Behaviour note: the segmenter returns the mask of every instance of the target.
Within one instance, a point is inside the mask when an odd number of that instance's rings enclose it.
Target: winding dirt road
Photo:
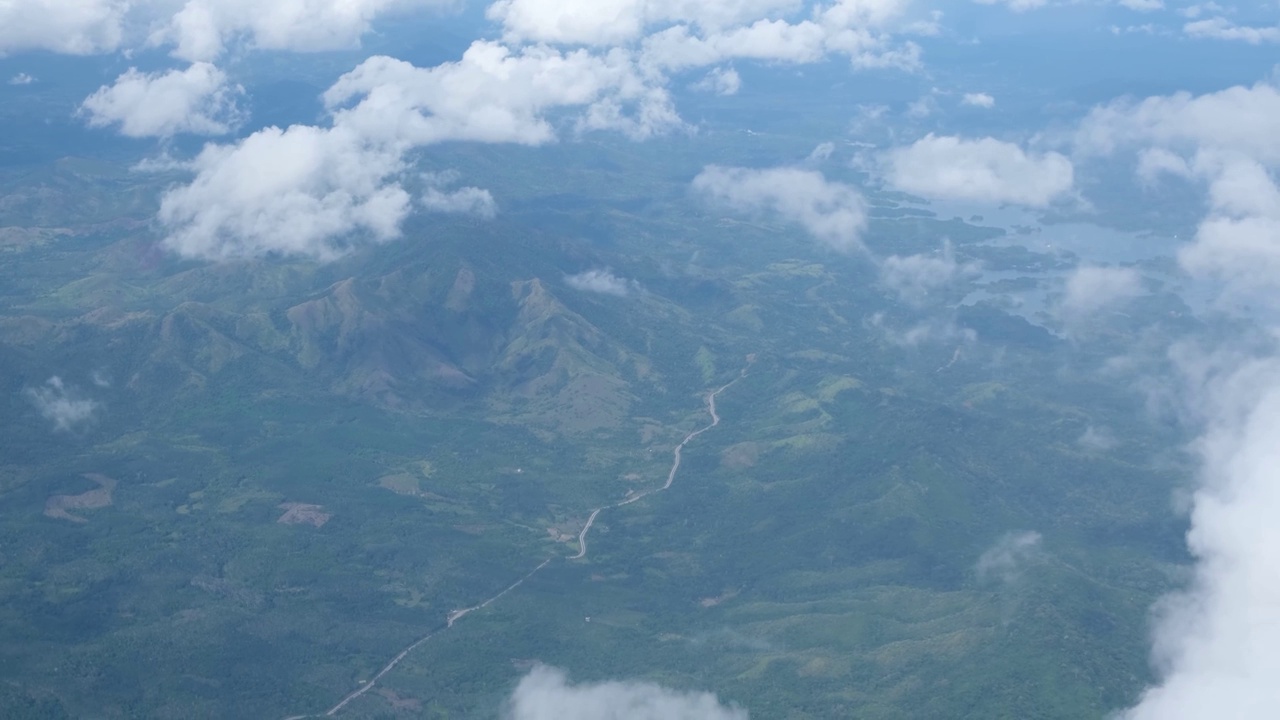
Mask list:
[[[579,552],[567,559],[581,559],[587,555],[587,536],[597,518],[603,511],[625,506],[657,493],[668,490],[673,484],[681,464],[682,452],[686,445],[700,435],[719,425],[721,420],[716,408],[716,398],[745,377],[755,358],[754,354],[747,356],[745,365],[737,378],[706,395],[707,410],[711,417],[711,423],[689,433],[673,450],[673,462],[664,485],[629,497],[623,501],[594,509],[578,536]],[[542,570],[557,557],[553,556],[545,560],[530,572],[492,597],[474,606],[450,612],[447,617],[445,626],[437,628],[407,646],[389,662],[370,680],[366,681],[322,715],[326,717],[334,716],[350,703],[372,689],[380,679],[392,670],[411,653],[420,646],[438,634],[453,627],[455,623],[467,615],[488,606],[514,590]],[[312,715],[295,715],[284,720],[304,720]]]
[[[356,690],[350,693],[332,708],[326,712],[324,716],[334,716],[348,704],[373,688],[377,681],[393,669],[415,649],[439,633],[450,628],[461,618],[474,611],[484,608],[521,585],[551,562],[553,558],[548,558],[528,574],[492,597],[477,605],[465,609],[452,611],[448,616],[445,627],[434,631],[420,638],[399,653],[370,680],[365,682]],[[297,720],[297,718],[289,718],[288,720]]]
[[[598,516],[605,510],[619,508],[638,501],[644,498],[669,489],[673,484],[681,464],[683,450],[687,444],[700,435],[719,425],[721,420],[716,408],[716,398],[722,393],[744,378],[754,361],[754,354],[747,357],[747,364],[741,370],[737,378],[706,395],[707,410],[711,417],[711,423],[690,433],[673,449],[673,462],[664,486],[633,495],[620,502],[594,509],[578,536],[579,552],[567,559],[581,559],[587,555],[587,536]]]

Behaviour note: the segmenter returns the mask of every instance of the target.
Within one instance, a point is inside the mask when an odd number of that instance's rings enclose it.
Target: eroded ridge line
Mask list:
[[[716,408],[716,400],[719,395],[747,376],[748,371],[755,359],[754,354],[747,356],[747,363],[740,371],[739,376],[717,389],[706,394],[707,410],[711,417],[711,422],[705,426],[689,433],[673,450],[673,462],[666,481],[662,487],[635,494],[619,502],[594,509],[578,536],[579,549],[578,553],[567,558],[573,560],[584,558],[587,553],[587,537],[598,516],[605,510],[620,508],[660,492],[666,491],[673,485],[682,461],[682,452],[686,445],[700,435],[719,425],[721,420]]]

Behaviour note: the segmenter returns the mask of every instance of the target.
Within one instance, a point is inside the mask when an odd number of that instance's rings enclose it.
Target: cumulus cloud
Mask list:
[[[195,179],[164,194],[158,219],[168,231],[167,245],[186,256],[219,259],[276,253],[330,259],[361,241],[394,239],[413,204],[400,182],[409,149],[451,140],[534,145],[555,141],[559,134],[549,115],[554,111],[579,110],[573,124],[579,130],[615,130],[639,139],[680,126],[665,90],[649,85],[622,51],[600,55],[581,50],[564,53],[542,46],[516,51],[483,40],[472,45],[460,60],[427,69],[384,56],[373,56],[335,82],[323,96],[333,118],[331,127],[299,126],[263,129],[233,144],[206,147],[190,165]],[[490,212],[494,206],[486,191],[473,188],[448,193],[433,187],[421,199],[427,209]]]
[[[618,296],[626,296],[639,287],[637,282],[616,276],[610,269],[592,269],[574,275],[566,276],[565,283],[575,290]]]
[[[712,693],[676,691],[653,683],[628,681],[573,685],[563,671],[539,665],[522,679],[509,699],[504,717],[508,720],[747,720],[749,714],[744,710],[722,704]]]
[[[1060,314],[1073,319],[1081,319],[1129,298],[1142,294],[1143,290],[1141,277],[1137,271],[1131,268],[1092,266],[1087,265],[1076,268],[1066,280],[1064,296],[1058,309]]]
[[[1223,17],[1214,17],[1209,19],[1193,21],[1184,25],[1183,30],[1185,34],[1192,37],[1244,42],[1255,45],[1271,42],[1280,42],[1280,26],[1259,27],[1238,25]]]
[[[497,204],[488,190],[469,186],[452,190],[443,190],[436,188],[428,188],[421,199],[422,206],[429,211],[458,214],[469,214],[488,219],[493,218],[497,211]]]
[[[400,223],[410,210],[410,195],[391,178],[403,169],[400,149],[382,146],[343,126],[326,129],[294,125],[288,129],[266,128],[233,145],[208,145],[190,165],[197,175],[190,184],[169,190],[162,198],[158,218],[168,231],[165,244],[183,256],[219,260],[276,253],[330,259],[340,255],[354,238],[383,241],[398,237]]]
[[[821,172],[787,167],[760,170],[712,165],[705,168],[691,183],[694,191],[717,203],[741,212],[768,212],[801,225],[816,239],[837,250],[850,250],[862,247],[860,237],[867,224],[866,204],[861,194],[854,187],[841,183],[828,181]]]
[[[1201,484],[1192,499],[1188,545],[1196,560],[1195,579],[1185,591],[1166,599],[1159,608],[1153,652],[1161,677],[1124,716],[1128,720],[1191,720],[1206,717],[1266,717],[1280,704],[1280,686],[1273,681],[1280,666],[1280,586],[1273,571],[1280,559],[1280,537],[1273,519],[1280,511],[1280,383],[1280,350],[1253,356],[1225,350],[1206,358],[1183,352],[1174,354],[1175,363],[1191,379],[1185,399],[1207,425],[1197,446],[1201,459]],[[1084,151],[1106,154],[1135,151],[1151,165],[1170,167],[1204,181],[1209,209],[1192,242],[1179,252],[1183,267],[1194,275],[1217,278],[1228,293],[1245,293],[1256,299],[1264,323],[1274,326],[1280,306],[1275,300],[1280,284],[1280,188],[1275,180],[1280,161],[1280,95],[1274,86],[1264,83],[1195,96],[1186,93],[1119,102],[1095,109],[1082,125],[1077,144]]]
[[[961,277],[976,274],[979,268],[973,264],[960,264],[956,260],[950,243],[946,243],[940,251],[930,255],[920,254],[908,256],[890,256],[881,263],[880,274],[881,283],[893,291],[903,300],[914,305],[923,304],[931,293],[950,284]]]
[[[189,0],[151,34],[150,42],[155,45],[173,45],[173,56],[190,61],[212,61],[217,59],[233,39],[243,39],[250,48],[262,50],[282,50],[308,52],[355,48],[378,16],[391,11],[444,4],[443,0],[273,0],[268,7],[255,0]]]
[[[970,106],[984,108],[991,108],[995,106],[995,98],[989,94],[985,93],[965,93],[962,97],[962,104]]]
[[[1038,532],[1018,532],[1006,534],[981,555],[975,567],[980,579],[998,579],[1005,582],[1016,580],[1020,570],[1038,554],[1042,539]]]
[[[81,55],[112,51],[119,47],[124,36],[123,23],[130,4],[125,0],[7,0],[0,3],[0,56],[21,51],[40,50]]]
[[[18,86],[32,84],[35,80],[35,78],[29,74],[20,72],[11,77],[7,84]]]
[[[458,179],[458,173],[451,171],[437,173],[426,173],[421,176],[427,187],[420,200],[421,207],[432,212],[474,215],[486,219],[492,219],[497,214],[497,204],[488,190],[469,186],[451,189]]]
[[[57,376],[52,376],[43,386],[25,389],[24,393],[43,418],[53,423],[54,429],[58,431],[69,431],[90,422],[98,406],[97,402],[84,397],[74,388],[67,385]]]
[[[1082,123],[1076,137],[1078,153],[1108,155],[1122,151],[1138,152],[1138,176],[1148,182],[1165,174],[1198,179],[1206,184],[1210,211],[1198,229],[1194,242],[1180,250],[1181,263],[1191,272],[1224,280],[1230,293],[1268,295],[1280,265],[1280,193],[1275,176],[1280,167],[1280,138],[1276,118],[1280,117],[1280,90],[1270,83],[1260,83],[1251,87],[1240,86],[1198,96],[1185,93],[1147,98],[1140,101],[1124,100],[1094,109]]]
[[[244,118],[236,104],[236,98],[243,93],[243,88],[228,82],[225,73],[209,63],[195,63],[185,70],[145,74],[131,68],[111,85],[102,87],[83,101],[81,112],[88,116],[89,125],[95,127],[119,125],[121,134],[131,137],[167,137],[182,133],[205,135],[221,135],[234,130]]]
[[[1198,274],[1217,277],[1230,283],[1228,290],[1243,297],[1272,293],[1274,280],[1280,270],[1280,218],[1259,216],[1240,218],[1216,216],[1206,220],[1200,225],[1193,244],[1184,247],[1180,250],[1179,257],[1183,266]]]
[[[1280,91],[1271,83],[1260,83],[1251,87],[1238,86],[1217,92],[1196,96],[1185,92],[1136,100],[1124,99],[1093,109],[1081,125],[1076,136],[1077,149],[1086,153],[1109,154],[1123,148],[1158,147],[1190,155],[1201,149],[1249,156],[1270,165],[1280,162],[1280,137],[1274,131],[1274,119],[1280,115]]]
[[[930,134],[909,146],[893,149],[886,154],[884,161],[886,180],[897,189],[931,198],[987,203],[1009,203],[1038,207],[1043,207],[1073,191],[1074,169],[1070,160],[1056,152],[1037,153],[1025,151],[1018,145],[988,137],[975,140]]]
[[[1280,665],[1280,613],[1275,602],[1280,586],[1275,570],[1280,558],[1280,532],[1273,520],[1280,505],[1280,442],[1280,361],[1270,357],[1218,370],[1198,392],[1197,400],[1208,413],[1210,426],[1198,445],[1203,465],[1202,487],[1194,494],[1188,545],[1197,559],[1195,579],[1186,592],[1167,598],[1159,608],[1154,657],[1163,679],[1123,716],[1128,720],[1195,720],[1206,717],[1268,717],[1280,703],[1280,688],[1274,680]]]
[[[689,0],[499,0],[489,7],[488,17],[502,23],[507,41],[597,46],[641,46],[645,66],[667,70],[710,66],[737,58],[796,63],[814,62],[832,54],[847,55],[856,66],[913,68],[919,65],[919,48],[912,43],[894,43],[890,30],[907,6],[906,0],[841,0],[813,7],[804,19],[795,18],[809,4],[800,0],[728,0],[720,2],[693,2]]]
[[[583,107],[576,126],[584,130],[618,130],[638,140],[682,126],[666,91],[642,76],[628,53],[616,50],[597,55],[582,49],[563,53],[542,45],[514,51],[498,43],[477,40],[458,61],[422,69],[402,61],[380,56],[371,58],[338,80],[323,96],[330,107],[337,108],[354,98],[363,98],[355,108],[337,110],[342,121],[371,135],[397,134],[399,138],[418,145],[451,140],[537,144],[554,141],[556,133],[545,113],[558,107]]]
[[[171,48],[173,56],[190,61],[215,62],[231,44],[250,49],[308,52],[355,48],[377,18],[388,13],[450,4],[452,0],[275,0],[266,6],[253,0],[5,0],[0,3],[0,55],[29,50],[42,50],[81,55],[116,51],[145,40],[151,45]]]
[[[695,2],[688,0],[498,0],[486,11],[489,17],[502,23],[509,39],[574,44],[618,45],[636,40],[653,24],[688,24],[712,30],[748,23],[768,14],[793,11],[802,5],[801,0],[730,0],[718,2]]]

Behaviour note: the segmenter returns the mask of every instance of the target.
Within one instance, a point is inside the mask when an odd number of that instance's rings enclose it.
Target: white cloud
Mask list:
[[[641,75],[627,52],[616,50],[596,55],[582,49],[565,53],[546,47],[529,47],[515,51],[494,42],[475,41],[459,61],[423,69],[390,57],[372,57],[338,80],[324,95],[327,105],[336,108],[354,98],[363,98],[355,108],[336,110],[340,121],[373,136],[394,136],[417,145],[452,140],[538,144],[553,141],[557,135],[545,112],[562,107],[584,108],[577,122],[579,129],[613,129],[640,139],[681,127],[667,92]]]
[[[474,215],[486,219],[492,219],[497,213],[497,204],[488,190],[470,186],[454,189],[450,189],[459,180],[459,174],[455,170],[435,173],[425,173],[420,176],[427,187],[420,199],[420,203],[424,209],[432,212]]]
[[[676,691],[653,683],[629,681],[573,685],[562,671],[540,665],[522,679],[510,697],[504,717],[508,720],[747,720],[749,714],[745,710],[723,705],[712,693]]]
[[[189,61],[215,62],[232,45],[249,49],[306,52],[356,48],[377,18],[388,13],[452,4],[452,0],[274,0],[266,5],[255,0],[1,0],[0,5],[0,55],[30,50],[42,50],[81,55],[110,52],[135,45],[145,39],[150,45],[170,47],[174,56]]]
[[[1143,294],[1141,275],[1132,268],[1085,266],[1077,267],[1066,280],[1064,296],[1058,309],[1060,314],[1072,320],[1081,320],[1119,302]]]
[[[1182,265],[1193,273],[1215,277],[1227,281],[1229,292],[1243,297],[1272,295],[1277,289],[1277,280],[1280,276],[1280,218],[1259,216],[1238,218],[1215,216],[1202,221],[1193,243],[1182,248],[1178,256]]]
[[[923,304],[931,293],[950,284],[961,277],[975,274],[978,270],[977,265],[957,263],[950,243],[946,243],[940,252],[929,255],[920,254],[909,256],[891,256],[882,261],[880,270],[881,282],[906,302],[916,305]]]
[[[676,25],[648,36],[642,44],[645,63],[661,69],[675,70],[716,64],[733,59],[740,59],[803,64],[818,62],[829,55],[846,55],[855,67],[917,69],[920,63],[920,48],[913,43],[895,44],[885,26],[903,7],[905,3],[892,1],[867,3],[859,0],[845,0],[816,12],[814,18],[792,23],[780,18],[763,18],[749,24],[701,34],[686,25]]]
[[[639,39],[650,26],[681,24],[714,30],[750,23],[763,17],[795,11],[802,5],[801,0],[720,0],[716,2],[701,2],[694,0],[497,0],[487,11],[488,17],[502,23],[509,38],[514,40],[569,44],[608,45],[624,44]]]
[[[566,276],[565,280],[567,285],[576,290],[618,296],[626,296],[639,286],[635,281],[623,279],[613,274],[611,270],[606,268],[588,270],[574,275]]]
[[[172,189],[162,197],[158,218],[168,231],[166,245],[183,256],[219,260],[276,253],[330,259],[343,253],[355,238],[383,241],[398,237],[400,223],[410,210],[410,195],[391,179],[403,169],[401,149],[372,143],[344,126],[325,129],[307,126],[293,126],[287,129],[266,128],[232,145],[206,147],[190,165],[197,175],[190,184]]]
[[[1209,13],[1220,13],[1225,11],[1225,8],[1215,2],[1211,2],[1193,4],[1180,9],[1176,12],[1184,17],[1190,19],[1195,19]]]
[[[1007,533],[980,556],[976,566],[978,577],[984,579],[995,578],[1005,582],[1010,582],[1017,579],[1020,569],[1035,557],[1039,551],[1042,539],[1041,534],[1034,532]]]
[[[334,119],[331,127],[267,128],[231,145],[209,146],[190,164],[195,180],[164,195],[159,218],[168,231],[167,245],[185,256],[220,259],[278,253],[330,259],[358,242],[394,239],[411,207],[408,193],[399,185],[406,152],[415,147],[453,140],[535,145],[554,141],[559,135],[548,114],[577,107],[576,128],[616,130],[638,139],[680,126],[665,90],[648,85],[622,50],[599,55],[582,50],[564,53],[543,46],[514,51],[494,43],[475,42],[459,61],[425,69],[383,56],[372,57],[342,77],[323,95]],[[421,199],[426,208],[486,212],[494,206],[484,190],[472,188],[448,194],[436,188]]]
[[[914,120],[921,120],[930,116],[937,110],[937,102],[933,95],[925,95],[914,101],[908,104],[905,115]]]
[[[692,89],[704,92],[710,92],[724,96],[737,94],[741,86],[741,78],[734,68],[714,68],[702,79],[693,85]]]
[[[1023,12],[1052,5],[1063,5],[1078,2],[1077,0],[1020,0],[974,0],[977,4],[988,5],[1003,5],[1016,12]],[[1148,12],[1164,8],[1163,0],[1113,0],[1119,5],[1128,9],[1140,12]]]
[[[94,413],[98,407],[98,403],[90,399],[82,397],[74,388],[68,386],[57,376],[52,376],[43,386],[25,389],[24,393],[43,418],[53,423],[54,429],[58,431],[68,431],[91,421]]]
[[[123,40],[123,21],[130,4],[125,0],[6,0],[0,3],[0,56],[12,53],[31,50],[47,50],[60,53],[83,55],[116,50]]]
[[[1188,36],[1194,37],[1243,42],[1256,45],[1266,42],[1280,42],[1280,26],[1260,27],[1244,26],[1238,25],[1223,17],[1215,17],[1209,19],[1193,21],[1184,25],[1183,30]]]
[[[1264,358],[1214,376],[1196,397],[1210,419],[1210,427],[1198,445],[1203,464],[1202,488],[1194,494],[1188,545],[1197,559],[1195,580],[1184,593],[1167,598],[1159,608],[1154,655],[1163,679],[1123,716],[1127,720],[1199,720],[1207,717],[1268,718],[1280,704],[1280,685],[1274,681],[1280,668],[1280,614],[1275,599],[1280,596],[1280,579],[1274,569],[1280,565],[1280,527],[1274,521],[1280,505],[1280,392],[1280,361]]]
[[[1048,4],[1048,0],[973,0],[979,4],[989,5],[1003,4],[1015,12],[1021,12],[1042,7]]]
[[[1137,173],[1140,179],[1147,185],[1155,184],[1162,176],[1172,176],[1184,178],[1190,178],[1193,173],[1186,160],[1181,156],[1163,148],[1148,148],[1140,153]]]
[[[204,135],[220,135],[234,130],[244,118],[236,104],[236,97],[244,92],[238,85],[230,85],[222,71],[208,63],[195,63],[185,70],[173,70],[163,73],[143,74],[132,68],[118,77],[113,85],[102,87],[83,101],[81,112],[87,115],[89,124],[95,128],[119,124],[121,133],[130,137],[167,137],[181,133]]]
[[[1273,521],[1280,513],[1280,354],[1274,351],[1251,360],[1225,350],[1207,360],[1182,353],[1173,355],[1176,363],[1192,380],[1187,400],[1208,425],[1197,446],[1202,459],[1202,485],[1193,497],[1188,545],[1196,559],[1195,580],[1184,592],[1166,599],[1159,609],[1154,652],[1161,678],[1124,717],[1128,720],[1195,720],[1206,717],[1268,717],[1280,703],[1280,687],[1274,680],[1280,668],[1280,584],[1274,571],[1280,560],[1280,530]],[[1209,210],[1192,243],[1182,248],[1179,258],[1189,273],[1218,278],[1228,294],[1246,294],[1255,300],[1264,322],[1274,324],[1280,310],[1280,192],[1275,176],[1280,167],[1280,94],[1274,86],[1264,83],[1196,96],[1185,93],[1116,103],[1093,110],[1076,139],[1081,151],[1106,154],[1133,149],[1141,155],[1140,172],[1155,167],[1186,173],[1205,182]]]
[[[444,4],[444,0],[274,0],[266,5],[256,0],[189,0],[150,35],[153,45],[174,45],[173,56],[191,61],[215,61],[233,40],[242,39],[250,48],[262,50],[282,50],[306,52],[355,48],[378,16],[391,11]]]
[[[1071,161],[1056,152],[1038,153],[1028,152],[1014,144],[990,138],[970,140],[952,136],[937,136],[930,134],[911,145],[889,151],[885,158],[886,180],[897,189],[932,198],[988,203],[1012,203],[1042,208],[1073,191],[1074,173]]]
[[[960,347],[972,345],[978,341],[977,333],[969,328],[961,328],[952,319],[934,317],[916,323],[904,328],[893,326],[883,312],[878,312],[864,318],[863,324],[867,329],[876,331],[892,344],[907,348],[914,348],[927,344],[958,343]]]
[[[1260,83],[1251,87],[1240,86],[1198,96],[1186,92],[1147,98],[1140,101],[1121,100],[1093,109],[1076,134],[1077,149],[1087,153],[1109,154],[1126,147],[1159,147],[1185,154],[1204,148],[1247,155],[1272,166],[1280,161],[1280,133],[1275,133],[1275,118],[1280,116],[1280,92],[1273,84]]]
[[[919,65],[919,48],[912,43],[894,44],[889,31],[908,5],[906,0],[837,0],[828,5],[816,5],[804,19],[790,20],[809,4],[801,0],[722,0],[718,2],[697,2],[693,0],[498,0],[488,10],[490,18],[502,23],[508,42],[544,42],[573,45],[642,47],[645,66],[666,70],[710,66],[737,58],[799,63],[815,62],[830,54],[845,55],[860,67],[901,67],[913,69]],[[923,28],[929,24],[916,23],[914,27]]]
[[[1084,449],[1098,452],[1109,450],[1115,447],[1118,443],[1112,432],[1108,429],[1104,427],[1097,427],[1090,425],[1076,441]]]
[[[695,191],[716,202],[742,212],[770,212],[801,225],[815,238],[838,250],[850,250],[862,247],[860,237],[867,221],[865,202],[861,194],[853,187],[842,183],[827,181],[820,172],[787,167],[759,170],[733,167],[707,166],[694,180],[692,186]]]
[[[443,190],[436,188],[428,188],[421,199],[422,206],[429,211],[445,213],[468,214],[490,219],[496,215],[497,206],[489,190],[469,186],[451,190]]]
[[[1238,87],[1198,96],[1182,93],[1137,101],[1121,101],[1094,109],[1082,124],[1075,141],[1081,153],[1109,154],[1134,148],[1139,154],[1138,174],[1145,182],[1166,173],[1202,179],[1207,185],[1210,212],[1200,225],[1194,242],[1180,250],[1180,259],[1189,272],[1223,279],[1229,292],[1236,294],[1261,293],[1267,296],[1275,290],[1280,266],[1280,193],[1275,176],[1280,167],[1280,90],[1267,82],[1248,87]]]
[[[818,144],[806,159],[806,163],[817,164],[825,163],[830,160],[836,151],[836,146],[834,142],[826,141]]]
[[[995,99],[992,95],[985,93],[965,93],[962,98],[962,102],[964,105],[983,108],[991,108],[995,106]]]
[[[13,76],[8,82],[9,85],[14,85],[19,86],[32,84],[35,80],[35,78],[29,74],[20,72]]]

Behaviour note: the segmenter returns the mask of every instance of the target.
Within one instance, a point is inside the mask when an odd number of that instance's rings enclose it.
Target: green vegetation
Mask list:
[[[831,254],[794,230],[710,215],[683,191],[698,165],[679,140],[658,151],[593,143],[535,150],[460,147],[442,150],[438,162],[465,167],[504,204],[495,222],[419,218],[401,240],[323,266],[279,260],[212,265],[178,261],[153,246],[144,224],[157,180],[65,162],[45,176],[8,174],[5,225],[37,228],[1,234],[0,297],[0,703],[7,717],[266,717],[323,712],[415,639],[443,626],[449,612],[487,599],[549,557],[567,558],[589,510],[663,483],[679,438],[706,423],[704,392],[733,378],[752,352],[759,360],[719,402],[723,424],[690,443],[673,489],[600,516],[584,561],[555,560],[520,589],[427,642],[343,714],[353,717],[491,717],[532,660],[563,666],[580,679],[640,677],[717,692],[763,718],[1097,718],[1128,701],[1147,679],[1145,613],[1181,561],[1180,528],[1167,517],[1168,490],[1186,468],[1152,461],[1179,440],[1176,429],[1145,421],[1138,395],[1095,371],[1107,355],[1074,346],[994,302],[920,310],[887,296],[863,257]],[[959,259],[1002,271],[1051,272],[1058,258],[983,244],[994,231],[914,213],[877,213],[866,241],[875,253],[931,252],[948,236]],[[54,433],[23,393],[55,375],[97,404],[94,421]],[[1040,533],[1038,547],[1010,573],[978,572],[979,558],[1010,532]],[[624,297],[575,292],[564,275],[606,265],[644,288]],[[116,480],[109,500],[67,505],[85,523],[46,515],[52,498],[93,492],[87,472]],[[933,312],[944,331],[912,344],[897,337]],[[1121,442],[1105,451],[1076,442],[1091,427],[1106,427]],[[1139,320],[1159,331],[1173,301],[1166,294]],[[989,291],[1015,293],[1038,284],[1030,277]],[[766,152],[784,157],[798,141],[781,139]],[[702,139],[729,154],[733,144],[714,134]]]

